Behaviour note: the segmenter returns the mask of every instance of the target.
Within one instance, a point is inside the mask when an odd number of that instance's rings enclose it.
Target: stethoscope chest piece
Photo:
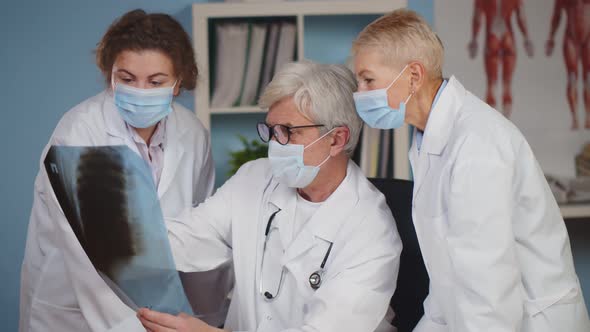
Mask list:
[[[321,278],[319,271],[316,271],[309,276],[309,282],[310,286],[312,289],[317,290],[320,286],[322,281]]]

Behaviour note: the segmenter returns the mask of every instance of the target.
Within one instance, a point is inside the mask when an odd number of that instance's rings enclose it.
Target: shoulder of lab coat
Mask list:
[[[57,145],[75,145],[79,146],[94,145],[96,141],[94,137],[104,135],[105,129],[105,124],[103,112],[106,103],[110,96],[106,90],[82,102],[75,106],[63,115],[55,129],[48,145],[56,144]]]
[[[488,144],[508,153],[514,153],[524,141],[524,137],[512,122],[464,88],[455,77],[451,77],[430,114],[425,131],[423,144],[420,150],[431,154],[440,155],[451,148],[455,150],[460,149],[457,145],[462,144],[470,137],[479,138]],[[476,151],[481,155],[486,155],[485,145]]]
[[[189,135],[188,137],[179,135],[176,144],[192,145],[193,153],[198,160],[194,168],[194,178],[199,180],[194,187],[193,204],[196,205],[202,202],[213,193],[215,178],[215,167],[211,151],[210,136],[209,132],[198,119],[195,114],[180,104],[175,102],[173,105],[174,112],[169,115],[175,117],[175,121],[171,122],[176,124],[179,128],[169,128],[172,130],[177,130],[185,135]]]
[[[359,167],[351,160],[348,168],[349,184],[347,187],[348,195],[357,195],[358,199],[349,216],[341,227],[338,238],[346,238],[346,241],[339,243],[334,243],[334,249],[339,248],[343,256],[350,254],[353,259],[347,258],[345,264],[351,267],[357,265],[356,260],[367,260],[363,255],[353,255],[353,252],[367,248],[367,243],[372,239],[380,239],[384,241],[378,243],[383,246],[382,251],[388,255],[395,255],[401,251],[402,246],[393,216],[383,194],[370,183],[363,174]],[[335,258],[340,255],[336,253]]]
[[[215,269],[231,260],[232,254],[232,221],[234,202],[238,200],[242,200],[246,197],[255,198],[262,197],[266,184],[270,181],[272,173],[267,159],[264,158],[248,162],[241,166],[234,176],[227,180],[213,195],[197,206],[191,209],[187,209],[179,216],[166,219],[170,242],[177,269],[184,272],[206,271]],[[194,252],[202,253],[196,259]],[[257,220],[253,214],[252,221]],[[252,207],[253,212],[256,207]]]

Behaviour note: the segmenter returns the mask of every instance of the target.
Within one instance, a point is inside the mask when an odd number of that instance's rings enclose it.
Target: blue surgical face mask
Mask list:
[[[114,100],[120,114],[126,123],[135,128],[147,128],[156,124],[172,112],[171,102],[172,103],[175,82],[172,87],[168,87],[148,89],[142,89],[133,87],[119,83],[115,85],[113,80],[112,84],[114,92]]]
[[[305,147],[298,144],[290,144],[282,145],[274,140],[271,140],[269,144],[268,157],[270,162],[273,175],[281,183],[292,188],[305,188],[314,180],[323,164],[328,161],[330,155],[322,162],[316,166],[309,166],[304,164],[304,150],[308,148],[325,137],[335,129],[332,129]]]
[[[387,92],[392,85],[399,79],[408,66],[406,65],[400,73],[386,88],[360,92],[355,92],[353,95],[357,112],[363,121],[372,128],[387,129],[393,129],[401,127],[404,124],[406,105],[412,95],[411,93],[405,101],[400,102],[398,109],[390,108],[388,101],[388,96]]]

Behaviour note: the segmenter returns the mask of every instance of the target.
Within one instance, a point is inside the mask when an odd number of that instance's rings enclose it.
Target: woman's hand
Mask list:
[[[181,312],[178,316],[176,316],[143,308],[136,313],[138,318],[147,331],[154,332],[170,332],[174,331],[185,332],[217,332],[226,331],[210,326],[201,320]]]

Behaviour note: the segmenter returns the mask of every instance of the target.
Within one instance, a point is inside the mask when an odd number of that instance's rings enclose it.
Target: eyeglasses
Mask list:
[[[320,127],[324,127],[324,125],[313,125],[295,126],[291,127],[284,125],[278,124],[270,126],[264,122],[259,122],[257,125],[257,131],[260,138],[263,142],[267,143],[274,137],[279,144],[284,145],[288,144],[290,140],[290,136],[293,129],[311,128]]]

